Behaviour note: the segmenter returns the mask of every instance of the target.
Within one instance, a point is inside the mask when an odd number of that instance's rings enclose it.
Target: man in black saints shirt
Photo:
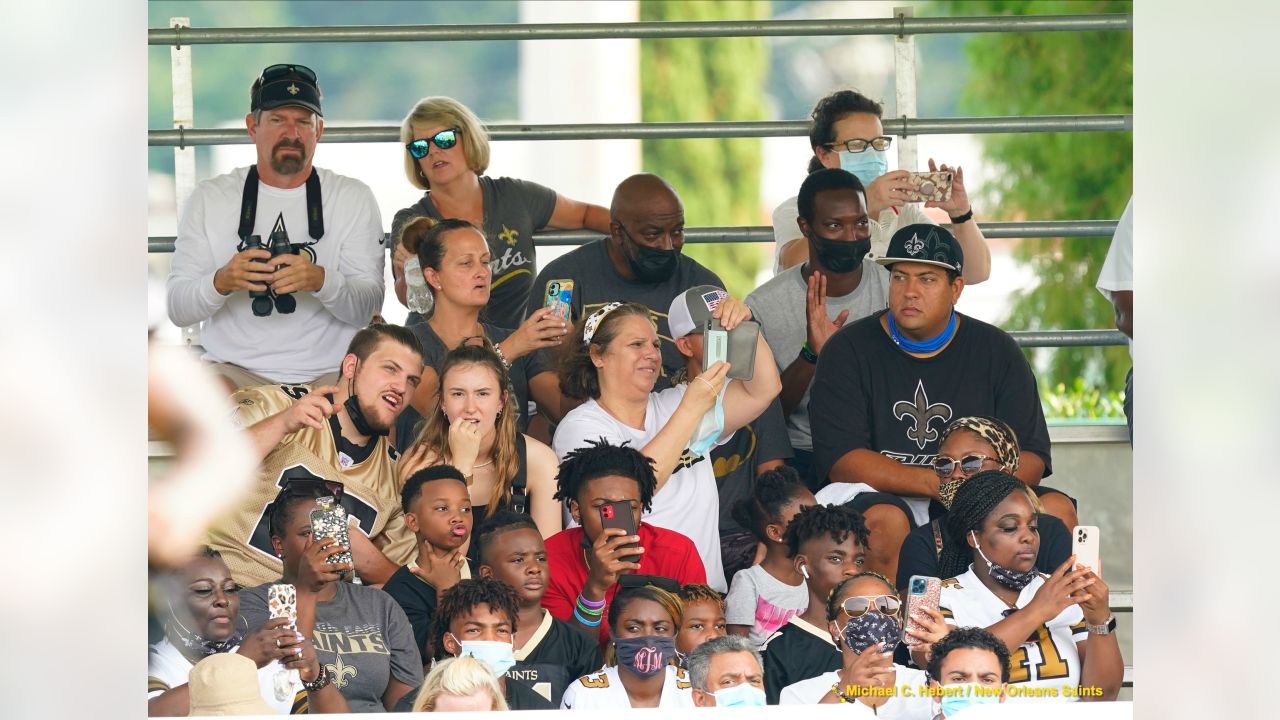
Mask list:
[[[670,387],[670,375],[685,364],[673,341],[667,322],[667,311],[675,297],[694,285],[725,286],[715,273],[683,254],[685,217],[682,204],[674,188],[658,175],[638,174],[623,180],[615,190],[610,207],[610,236],[584,245],[548,263],[535,280],[526,315],[544,306],[548,292],[562,289],[567,281],[572,281],[570,307],[573,322],[611,302],[638,303],[648,307],[660,338],[664,372],[655,389],[660,390]],[[550,357],[553,351],[543,350]]]
[[[553,616],[540,606],[550,574],[544,541],[530,516],[503,510],[494,514],[481,525],[475,534],[480,576],[498,580],[514,589],[518,603],[517,629],[513,636],[515,665],[505,672],[507,682],[523,684],[544,697],[557,707],[567,686],[580,677],[598,671],[604,663],[597,641],[581,630]]]
[[[894,233],[885,256],[876,260],[891,270],[888,309],[846,326],[830,338],[820,354],[809,405],[814,445],[816,473],[832,483],[818,494],[819,502],[851,502],[863,514],[871,536],[866,568],[894,578],[900,546],[908,531],[944,510],[937,499],[940,479],[930,465],[937,453],[941,431],[951,419],[972,415],[998,417],[1012,427],[1022,448],[1017,476],[1032,487],[1051,472],[1049,438],[1032,370],[1014,340],[1000,329],[953,310],[963,289],[961,248],[945,228],[915,223]]]

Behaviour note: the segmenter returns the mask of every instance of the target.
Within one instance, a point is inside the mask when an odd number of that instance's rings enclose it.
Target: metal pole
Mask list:
[[[774,36],[825,36],[1072,31],[1133,31],[1133,20],[1130,14],[1006,16],[951,18],[819,19],[756,21],[597,23],[533,24],[368,26],[170,29],[151,29],[148,33],[149,45],[272,43],[458,41],[578,39],[745,37]]]
[[[662,139],[807,136],[809,121],[721,121],[706,122],[518,125],[512,124],[485,125],[491,140],[561,140]],[[885,132],[899,137],[909,135],[940,134],[1024,133],[1055,132],[1132,132],[1132,114],[1107,115],[1064,115],[1028,117],[942,118],[888,118],[883,121]],[[148,146],[250,144],[251,140],[242,129],[229,128],[185,130],[181,135],[177,130],[149,130]],[[323,142],[397,142],[399,135],[399,126],[326,126]]]
[[[1111,238],[1114,234],[1117,220],[1078,220],[1064,221],[983,222],[983,231],[986,238],[1073,237]],[[771,226],[722,226],[712,227],[686,228],[684,237],[687,243],[718,243],[773,242],[774,238]],[[590,230],[556,230],[535,233],[533,237],[537,247],[564,246],[576,246],[604,237]],[[174,236],[155,236],[148,238],[148,253],[164,253],[173,251]]]
[[[914,35],[899,33],[894,41],[895,59],[895,90],[897,114],[905,121],[917,115],[917,107],[916,48]],[[912,134],[904,137],[897,143],[898,151],[898,169],[914,171],[919,169],[917,151],[918,137]],[[913,17],[913,7],[902,6],[893,8],[894,17],[905,25],[906,19]]]
[[[185,131],[194,128],[194,112],[192,66],[192,49],[190,45],[175,45],[171,50],[171,75],[173,114],[173,126],[181,136]],[[191,144],[179,143],[174,149],[175,217],[180,217],[186,202],[194,190],[196,172],[195,149]],[[200,345],[199,325],[182,327],[181,336],[186,345]],[[171,17],[169,23],[171,28],[186,28],[190,26],[190,19],[186,17]]]

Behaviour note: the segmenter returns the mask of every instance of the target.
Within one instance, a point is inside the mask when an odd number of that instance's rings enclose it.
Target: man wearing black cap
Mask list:
[[[200,324],[204,356],[232,387],[331,380],[353,336],[383,304],[383,253],[381,216],[371,190],[361,182],[312,166],[316,145],[323,132],[320,89],[314,72],[302,65],[284,64],[267,67],[251,86],[251,106],[244,122],[256,148],[257,164],[204,181],[196,189],[182,212],[166,291],[169,317],[179,327]]]
[[[816,496],[820,502],[846,502],[861,492],[901,496],[912,512],[892,521],[886,518],[871,529],[867,567],[895,578],[899,547],[910,529],[927,521],[939,490],[939,477],[930,466],[938,451],[940,431],[953,419],[977,415],[1001,418],[1014,429],[1022,449],[1017,476],[1033,487],[1051,472],[1049,438],[1032,370],[1015,341],[1000,329],[954,311],[963,288],[963,255],[953,235],[943,227],[915,223],[894,233],[885,256],[875,261],[890,269],[888,309],[842,328],[829,339],[818,362],[809,405],[810,417],[823,419],[813,427],[815,470],[832,483]]]

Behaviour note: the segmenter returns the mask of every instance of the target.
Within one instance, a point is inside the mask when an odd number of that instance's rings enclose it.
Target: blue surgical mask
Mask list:
[[[716,398],[714,407],[708,410],[703,416],[693,434],[688,450],[695,456],[704,456],[713,446],[724,430],[723,403],[723,394]]]
[[[942,713],[949,720],[969,707],[980,705],[996,704],[1000,701],[999,688],[983,685],[979,683],[963,683],[943,686],[943,694],[940,701]]]
[[[460,656],[471,656],[485,663],[489,667],[496,677],[502,677],[515,663],[513,646],[510,642],[494,641],[457,641],[461,647]]]
[[[869,187],[870,183],[887,172],[887,152],[869,147],[862,152],[856,153],[845,151],[839,151],[840,168],[854,175],[860,180],[864,187]]]
[[[746,682],[711,693],[715,699],[717,707],[761,707],[766,705],[766,695],[764,691]]]

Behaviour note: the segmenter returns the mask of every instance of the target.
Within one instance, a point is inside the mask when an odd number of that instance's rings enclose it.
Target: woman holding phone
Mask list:
[[[422,344],[425,365],[421,381],[410,402],[415,412],[403,412],[397,423],[397,440],[403,448],[413,436],[413,429],[422,417],[430,417],[437,403],[440,376],[447,353],[465,342],[490,341],[510,379],[517,428],[526,430],[528,400],[534,399],[542,412],[557,421],[561,416],[561,395],[556,374],[537,350],[559,346],[569,326],[549,309],[534,313],[514,331],[481,321],[482,311],[491,300],[491,249],[478,229],[466,220],[415,217],[402,226],[397,245],[412,251],[421,268],[417,271],[433,299],[434,309],[429,319],[408,326]]]
[[[839,90],[821,99],[813,108],[809,136],[813,154],[809,160],[809,173],[824,168],[842,168],[858,177],[864,187],[871,228],[872,258],[887,250],[889,240],[899,228],[918,223],[936,224],[921,208],[937,207],[947,212],[952,224],[952,231],[961,245],[966,261],[962,273],[966,284],[979,284],[990,275],[990,252],[981,230],[974,219],[964,183],[964,169],[928,161],[929,171],[948,171],[953,173],[950,198],[946,201],[912,202],[905,193],[912,186],[906,181],[910,173],[906,168],[888,172],[887,156],[894,139],[885,135],[881,120],[883,110],[881,104],[854,90]],[[807,260],[808,246],[797,225],[798,210],[796,197],[791,197],[776,208],[773,214],[775,241],[775,274]]]
[[[545,228],[576,229],[585,228],[608,235],[610,220],[607,208],[567,198],[551,189],[532,182],[507,177],[493,178],[485,175],[490,158],[489,138],[482,123],[470,109],[451,97],[426,97],[417,102],[401,124],[400,139],[405,146],[404,168],[407,179],[415,187],[426,191],[419,202],[397,212],[393,220],[391,238],[398,238],[405,223],[417,216],[464,219],[482,231],[491,253],[494,292],[484,305],[483,320],[498,327],[513,329],[520,326],[533,284],[536,256],[532,233]],[[396,244],[392,267],[399,302],[410,306],[406,290],[404,266],[412,253]],[[421,316],[414,312],[405,325],[415,324]]]
[[[718,529],[718,491],[708,454],[710,449],[762,414],[781,389],[777,367],[763,337],[757,337],[754,373],[751,380],[725,384],[729,366],[723,360],[706,369],[691,382],[658,392],[653,391],[662,367],[659,339],[648,309],[644,305],[612,303],[581,319],[574,329],[560,367],[561,389],[566,395],[586,401],[565,415],[553,438],[553,449],[560,458],[596,439],[631,444],[653,460],[657,486],[648,522],[688,535],[697,548],[707,572],[707,584],[721,592],[727,591],[721,556]],[[750,309],[736,298],[725,296],[711,313],[728,332],[752,317]]]
[[[954,420],[943,430],[938,454],[933,461],[933,467],[940,480],[940,503],[949,509],[959,488],[972,476],[984,470],[999,470],[1013,475],[1019,467],[1020,449],[1016,435],[1009,425],[998,418],[971,416]],[[899,588],[905,588],[911,576],[940,577],[939,560],[948,540],[943,528],[944,516],[912,530],[904,541],[900,551],[896,581]],[[1071,500],[1061,492],[1042,486],[1033,487],[1035,508],[1039,516],[1040,547],[1036,563],[1038,568],[1054,568],[1062,564],[1071,553],[1071,541],[1068,526],[1059,518],[1045,512],[1039,500],[1052,498],[1054,507],[1071,507]]]
[[[1045,575],[1037,571],[1040,517],[1033,509],[1030,490],[1016,477],[994,469],[976,474],[958,489],[944,524],[949,541],[940,558],[942,585],[940,607],[948,625],[984,627],[1005,643],[1011,654],[1010,691],[1047,700],[1115,700],[1123,681],[1123,662],[1115,633],[1116,623],[1109,607],[1109,589],[1099,576],[1070,557]]]
[[[396,467],[400,486],[419,469],[444,463],[457,468],[466,477],[472,504],[473,523],[478,526],[486,516],[503,507],[531,516],[544,539],[563,528],[561,505],[555,498],[557,458],[548,446],[518,431],[516,399],[510,389],[510,374],[490,346],[465,345],[448,352],[441,367],[439,396],[422,432],[409,446]]]
[[[678,669],[672,661],[676,656],[675,637],[682,618],[680,599],[671,593],[650,585],[620,590],[606,614],[614,644],[607,655],[609,666],[597,673],[585,676],[570,684],[562,698],[561,709],[693,708],[691,684],[684,670]]]
[[[302,673],[304,684],[318,689],[337,686],[351,713],[391,711],[404,694],[421,683],[423,666],[408,619],[392,597],[378,589],[341,580],[341,575],[354,569],[350,562],[328,562],[331,558],[351,548],[338,545],[332,538],[312,536],[310,511],[317,507],[316,499],[342,491],[340,484],[316,480],[289,480],[268,509],[271,544],[283,562],[283,576],[279,581],[296,587],[298,632],[310,640],[315,652],[309,664],[312,674]],[[268,591],[273,581],[242,591],[242,610],[251,629],[270,624]]]

